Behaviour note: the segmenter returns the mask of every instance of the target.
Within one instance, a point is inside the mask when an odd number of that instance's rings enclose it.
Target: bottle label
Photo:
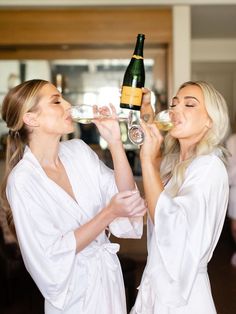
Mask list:
[[[122,88],[121,103],[126,104],[138,106],[141,106],[142,98],[142,90],[141,88],[137,88],[128,86],[123,86]]]
[[[132,57],[132,58],[139,59],[145,59],[141,56],[137,55],[134,54]]]

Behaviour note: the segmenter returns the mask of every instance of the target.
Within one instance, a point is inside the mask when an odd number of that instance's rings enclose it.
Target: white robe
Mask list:
[[[236,219],[236,134],[232,134],[228,139],[226,143],[226,147],[227,147],[231,154],[231,155],[228,159],[228,168],[229,180],[230,188],[229,199],[228,214],[231,219]]]
[[[76,255],[76,242],[73,230],[84,224],[97,214],[117,191],[113,171],[105,166],[98,158],[96,154],[81,140],[73,140],[60,143],[59,157],[65,168],[71,184],[76,201],[71,197],[59,186],[46,175],[39,163],[27,146],[23,158],[15,167],[9,177],[7,187],[7,195],[13,214],[18,240],[25,265],[43,295],[45,299],[45,314],[122,314],[126,313],[126,306],[123,279],[120,264],[116,253],[119,249],[119,245],[110,242],[103,231],[96,239],[83,250]],[[142,218],[118,218],[109,225],[110,230],[115,236],[120,237],[140,238],[142,234]]]
[[[135,305],[131,313],[136,314],[215,314],[216,310],[213,302],[209,280],[207,273],[207,264],[211,258],[222,229],[225,217],[228,199],[228,181],[227,172],[223,163],[216,155],[213,154],[196,158],[187,169],[184,181],[176,197],[170,197],[171,179],[157,201],[155,212],[155,226],[149,220],[148,249],[148,261],[143,275]]]

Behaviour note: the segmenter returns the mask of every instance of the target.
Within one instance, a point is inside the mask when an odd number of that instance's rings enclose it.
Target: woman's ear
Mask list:
[[[209,129],[213,128],[212,127],[212,120],[208,117],[207,121],[206,122],[206,127]]]
[[[38,123],[37,117],[35,112],[28,112],[23,115],[23,120],[26,125],[30,127],[38,127],[39,125],[39,121]]]

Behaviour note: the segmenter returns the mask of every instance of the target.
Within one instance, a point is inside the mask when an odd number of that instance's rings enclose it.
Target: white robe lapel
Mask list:
[[[79,155],[77,160],[70,160],[67,156],[62,153],[64,148],[62,145],[59,153],[60,159],[66,171],[73,190],[74,195],[77,203],[80,209],[83,213],[83,215],[86,220],[86,222],[94,217],[101,209],[103,205],[102,203],[102,199],[100,196],[100,191],[96,176],[93,177],[93,183],[96,182],[92,186],[91,178],[87,172],[86,168],[91,166],[88,164],[84,164],[85,160],[81,163]]]
[[[33,171],[37,171],[42,179],[42,183],[46,186],[48,191],[50,191],[50,195],[59,205],[62,204],[64,205],[60,207],[64,210],[76,220],[79,225],[83,225],[90,218],[86,211],[79,205],[79,203],[74,200],[71,196],[52,180],[48,177],[42,168],[40,164],[36,158],[32,153],[28,147],[26,147],[25,153],[23,158],[29,161]],[[74,193],[76,188],[74,185],[74,179],[71,183],[72,187]],[[64,168],[67,168],[66,164]],[[75,197],[77,194],[75,192]],[[64,166],[64,161],[63,164]],[[77,201],[77,196],[76,199]]]

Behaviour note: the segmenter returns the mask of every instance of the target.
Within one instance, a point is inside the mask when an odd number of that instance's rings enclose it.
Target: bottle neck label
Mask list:
[[[142,98],[142,89],[140,88],[132,87],[128,86],[124,86],[122,87],[121,102],[123,104],[125,104],[137,106],[141,106]]]
[[[137,55],[134,54],[132,57],[132,58],[139,59],[145,59],[141,56]]]

